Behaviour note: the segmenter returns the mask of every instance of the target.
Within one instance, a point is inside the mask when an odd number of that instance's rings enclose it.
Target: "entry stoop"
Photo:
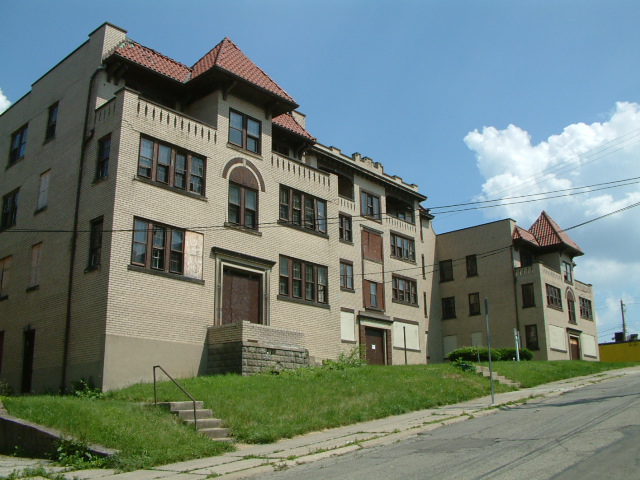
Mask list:
[[[228,429],[222,427],[222,420],[214,418],[211,409],[205,409],[202,401],[196,401],[195,418],[194,415],[193,402],[189,401],[183,401],[179,402],[166,402],[161,405],[167,406],[172,413],[176,415],[183,422],[192,426],[195,424],[198,432],[216,441],[229,442],[233,440],[228,435]]]
[[[492,375],[490,374],[493,373],[493,379],[498,382],[502,384],[519,388],[521,386],[519,382],[515,382],[510,380],[505,377],[494,372],[490,372],[490,370],[488,367],[480,366],[476,366],[476,372],[482,375],[486,378],[488,378]]]

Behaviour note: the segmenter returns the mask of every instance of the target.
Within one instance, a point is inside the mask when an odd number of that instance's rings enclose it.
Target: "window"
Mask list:
[[[103,222],[103,217],[92,220],[90,227],[89,250],[88,268],[89,270],[98,268],[101,264],[101,248],[102,244]]]
[[[522,307],[525,308],[534,307],[535,305],[534,286],[533,283],[521,284],[522,294]]]
[[[396,258],[411,261],[415,261],[415,243],[414,239],[397,234],[391,232],[391,255]]]
[[[521,250],[520,254],[521,264],[522,267],[525,267],[533,265],[534,259],[534,255],[530,252],[525,250]]]
[[[593,318],[592,309],[592,305],[591,301],[585,298],[581,297],[579,297],[580,315],[580,317],[585,319],[592,320]]]
[[[546,284],[547,305],[555,308],[562,309],[561,292],[559,288]]]
[[[36,211],[37,212],[44,209],[48,203],[48,193],[50,174],[50,170],[41,174],[40,177],[39,189],[37,206]]]
[[[453,264],[451,259],[448,260],[440,261],[439,265],[440,277],[440,282],[451,281],[454,279],[453,274]]]
[[[477,258],[475,254],[474,255],[470,255],[466,256],[466,264],[467,276],[469,277],[478,275],[477,264]]]
[[[141,139],[138,168],[138,176],[176,189],[190,192],[200,195],[204,195],[205,187],[205,158],[180,150],[176,147],[161,143],[154,140],[142,137]]]
[[[363,288],[364,304],[365,308],[370,308],[380,310],[384,310],[384,285],[381,283],[375,282],[368,280],[363,280]]]
[[[135,219],[131,263],[145,268],[183,275],[184,257],[184,244],[185,230],[155,223],[147,220]]]
[[[42,242],[32,246],[32,252],[31,265],[29,285],[29,289],[33,289],[39,286],[39,279],[40,269]]]
[[[526,348],[533,350],[539,350],[539,347],[537,331],[537,325],[525,325],[525,334]]]
[[[481,313],[480,300],[479,293],[472,293],[468,295],[469,301],[469,315],[472,316],[480,315]]]
[[[22,127],[12,135],[11,142],[9,161],[9,166],[24,158],[25,154],[27,137],[28,127],[29,126],[25,125]]]
[[[0,300],[8,298],[8,287],[10,268],[11,270],[12,257],[8,256],[0,260]]]
[[[442,311],[443,319],[449,319],[456,318],[455,303],[455,297],[447,297],[442,299]]]
[[[563,277],[565,282],[571,284],[573,283],[572,270],[572,264],[563,261]]]
[[[380,208],[380,197],[365,191],[361,191],[361,215],[376,221],[381,221]]]
[[[353,242],[352,225],[352,217],[344,214],[339,214],[339,240],[346,242]]]
[[[340,265],[340,285],[341,289],[352,290],[354,289],[353,276],[353,265],[350,261],[341,260]]]
[[[272,151],[279,154],[283,156],[289,157],[290,153],[290,148],[286,143],[272,139]]]
[[[98,141],[98,157],[96,167],[96,173],[95,177],[97,181],[98,180],[108,177],[108,171],[110,152],[110,147],[111,139],[109,134]]]
[[[338,195],[345,198],[352,200],[354,199],[354,183],[353,178],[347,176],[342,174],[336,173],[338,177]]]
[[[0,220],[0,230],[3,230],[12,226],[16,224],[18,203],[18,199],[19,189],[17,189],[3,197],[2,216]]]
[[[260,154],[261,125],[259,121],[240,113],[230,110],[229,133],[229,142],[252,152]]]
[[[567,289],[566,295],[567,303],[568,319],[569,323],[573,324],[577,324],[575,305],[575,297],[573,293],[570,289]]]
[[[258,195],[257,191],[237,184],[229,183],[228,221],[233,224],[252,229],[257,229],[258,207]]]
[[[415,218],[414,214],[413,205],[398,198],[387,195],[386,202],[386,208],[387,214],[400,220],[413,224],[415,223]]]
[[[309,303],[328,304],[328,271],[326,266],[322,266],[296,259],[280,256],[279,281],[279,296],[302,300]]]
[[[367,229],[362,229],[362,250],[364,259],[382,262],[383,260],[382,235]]]
[[[58,101],[56,103],[50,106],[48,112],[48,117],[46,130],[45,135],[45,141],[52,139],[55,135],[56,127],[57,123],[58,107]]]
[[[327,233],[327,208],[326,201],[312,196],[285,186],[281,186],[280,191],[280,208],[279,219],[292,225],[323,233]]]
[[[413,305],[418,305],[417,296],[417,281],[397,276],[393,276],[392,281],[392,299],[397,302]]]

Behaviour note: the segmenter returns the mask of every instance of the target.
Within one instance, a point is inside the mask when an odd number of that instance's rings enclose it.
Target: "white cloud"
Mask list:
[[[1,88],[0,89],[0,114],[4,112],[11,104],[11,103],[8,99],[4,94]]]
[[[502,130],[489,126],[469,133],[464,140],[469,149],[474,152],[478,169],[485,179],[479,199],[501,198],[547,192],[608,182],[640,176],[640,104],[619,101],[604,121],[591,124],[578,123],[565,127],[562,132],[534,145],[528,132],[518,126],[510,125]],[[586,256],[576,258],[578,280],[594,284],[599,329],[602,333],[602,341],[607,341],[620,322],[619,302],[622,297],[640,304],[640,263],[638,259],[640,240],[640,206],[567,232],[584,251]],[[509,200],[501,200],[502,206],[485,210],[485,215],[494,218],[512,217],[523,227],[528,228],[544,209],[565,229],[640,201],[640,183],[623,187],[596,191],[594,187],[590,193],[540,201],[509,205]]]

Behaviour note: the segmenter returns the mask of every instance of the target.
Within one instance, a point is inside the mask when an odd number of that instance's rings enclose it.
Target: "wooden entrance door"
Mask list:
[[[33,360],[34,356],[35,338],[35,330],[25,330],[23,336],[23,367],[22,372],[21,393],[29,393],[32,388]]]
[[[368,363],[374,365],[386,365],[384,347],[384,331],[380,329],[365,327],[366,347],[366,358]]]
[[[253,323],[261,323],[261,275],[239,270],[224,268],[223,275],[222,314],[222,323],[225,324],[244,321],[249,321]]]
[[[579,338],[577,337],[571,336],[569,337],[570,351],[570,359],[573,360],[580,360],[580,349]]]

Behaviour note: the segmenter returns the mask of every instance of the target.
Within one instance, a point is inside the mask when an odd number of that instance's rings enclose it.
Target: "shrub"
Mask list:
[[[454,367],[458,368],[463,371],[468,372],[474,372],[476,371],[475,366],[471,363],[460,358],[457,359],[451,363]]]
[[[485,361],[489,361],[488,351],[488,347],[462,347],[450,352],[447,356],[448,360],[453,361],[459,359],[470,362]],[[491,348],[491,356],[493,361],[497,361],[502,359],[501,351]]]
[[[81,398],[98,399],[103,397],[103,393],[100,388],[97,388],[93,382],[94,381],[90,378],[88,382],[83,378],[76,381],[71,381],[71,391],[73,395]]]
[[[501,348],[500,351],[503,360],[511,360],[516,357],[516,348]],[[532,360],[533,354],[531,350],[524,348],[520,348],[519,351],[520,356],[520,360],[527,361]]]

